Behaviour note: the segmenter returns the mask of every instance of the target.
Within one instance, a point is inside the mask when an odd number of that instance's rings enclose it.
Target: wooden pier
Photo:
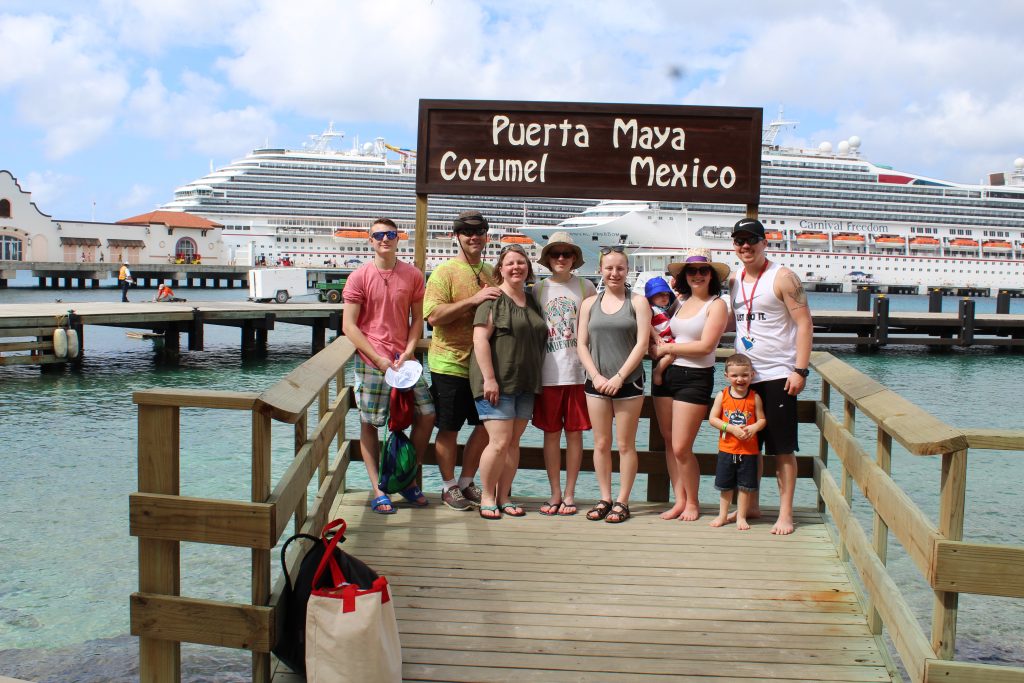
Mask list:
[[[54,355],[53,331],[58,327],[76,330],[81,348],[86,352],[86,326],[97,325],[162,333],[165,350],[180,350],[180,334],[186,334],[188,351],[203,351],[205,324],[240,328],[240,346],[243,354],[266,348],[269,333],[279,322],[311,327],[311,348],[313,354],[325,347],[327,330],[341,331],[341,308],[338,304],[289,302],[284,304],[237,301],[137,302],[124,303],[115,301],[17,304],[0,304],[0,365],[26,364],[41,365],[69,362]]]
[[[402,641],[405,679],[423,681],[699,681],[743,680],[886,681],[897,677],[883,638],[888,636],[909,681],[1022,682],[1024,669],[956,661],[955,652],[959,595],[972,594],[1024,598],[1024,548],[975,543],[963,539],[968,449],[1024,450],[1024,431],[960,429],[947,425],[829,354],[816,351],[810,362],[823,381],[820,398],[799,401],[799,419],[820,432],[818,453],[798,457],[798,477],[814,482],[820,497],[817,508],[798,510],[796,532],[787,538],[769,535],[770,518],[746,532],[658,519],[654,514],[669,496],[661,432],[651,423],[649,444],[638,455],[647,483],[647,503],[635,502],[637,517],[622,526],[538,515],[492,522],[438,505],[382,517],[367,513],[365,492],[347,491],[346,473],[359,445],[344,430],[354,400],[343,371],[355,348],[343,336],[263,393],[152,388],[137,393],[139,490],[129,499],[130,533],[139,539],[139,590],[130,597],[132,634],[139,637],[141,682],[179,681],[182,641],[252,650],[254,682],[297,680],[269,655],[282,627],[275,546],[293,528],[315,534],[336,514],[349,520],[347,549],[384,573],[392,583]],[[181,497],[181,408],[243,411],[252,421],[251,502]],[[181,542],[210,543],[251,549],[251,605],[181,596]],[[936,521],[924,514],[890,476],[894,440],[915,457],[933,458],[940,478]],[[886,567],[890,534],[934,593],[931,623],[923,629]],[[295,445],[279,481],[271,477],[274,429]],[[861,418],[877,427],[873,454],[852,434]],[[855,489],[874,515],[871,529],[865,529],[851,511]],[[521,468],[538,468],[541,449],[524,447]],[[714,453],[698,455],[703,474],[713,473]],[[828,468],[829,457],[838,458],[838,480]],[[642,419],[656,420],[648,401]],[[773,474],[774,461],[766,457],[765,475]],[[300,554],[288,558],[293,576]],[[593,469],[587,452],[583,470]]]

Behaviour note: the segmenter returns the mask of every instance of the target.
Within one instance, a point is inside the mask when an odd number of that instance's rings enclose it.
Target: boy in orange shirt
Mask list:
[[[750,529],[746,517],[758,488],[758,457],[760,449],[756,435],[767,424],[760,396],[749,389],[754,376],[751,360],[743,354],[735,354],[725,360],[725,375],[730,384],[716,396],[709,418],[710,424],[721,432],[719,440],[719,452],[716,471],[715,488],[720,491],[720,514],[709,524],[714,527],[725,526],[734,490],[739,489],[736,524],[738,530]]]

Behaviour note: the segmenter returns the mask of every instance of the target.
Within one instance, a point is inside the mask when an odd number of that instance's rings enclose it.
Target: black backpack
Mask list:
[[[307,604],[313,589],[331,585],[331,572],[325,572],[317,586],[313,586],[314,576],[334,533],[343,534],[339,542],[344,542],[345,521],[340,518],[327,524],[319,538],[309,534],[299,533],[286,540],[281,550],[281,560],[285,584],[277,609],[284,611],[283,628],[272,651],[279,659],[296,673],[305,675],[305,632]],[[336,547],[334,552],[338,563],[347,580],[365,590],[370,589],[379,575],[364,563]],[[313,543],[302,559],[293,585],[288,574],[286,559],[286,552],[290,543],[297,539],[309,540]]]

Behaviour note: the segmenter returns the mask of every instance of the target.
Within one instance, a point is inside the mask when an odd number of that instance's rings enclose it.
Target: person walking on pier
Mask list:
[[[737,352],[747,355],[752,361],[756,381],[751,385],[763,402],[768,426],[757,434],[765,455],[775,455],[780,499],[779,517],[772,529],[772,534],[785,535],[794,532],[793,501],[797,474],[795,453],[798,448],[797,396],[805,387],[812,344],[813,323],[805,291],[799,278],[793,271],[767,259],[764,227],[757,219],[743,218],[736,223],[732,234],[735,252],[743,269],[732,278],[729,291],[736,327],[735,344]],[[756,498],[748,516],[754,518],[761,516]]]
[[[128,290],[133,280],[127,261],[123,261],[119,271],[118,280],[122,295],[122,302],[129,302],[128,295]]]
[[[599,268],[604,286],[603,291],[583,301],[579,318],[578,341],[579,356],[589,378],[584,387],[594,436],[593,458],[601,499],[587,514],[587,520],[620,523],[630,519],[628,501],[638,468],[638,458],[635,437],[644,400],[644,373],[642,362],[648,348],[651,310],[645,297],[632,293],[625,283],[629,270],[628,257],[621,246],[601,247]],[[611,451],[613,421],[615,425],[619,458],[620,488],[618,497],[612,503],[612,460]]]
[[[348,277],[344,289],[343,333],[359,351],[354,360],[355,388],[361,423],[360,450],[372,488],[371,510],[386,515],[395,512],[392,501],[379,487],[377,459],[380,448],[379,429],[387,424],[390,404],[390,389],[383,375],[390,368],[397,370],[407,361],[414,360],[416,347],[423,327],[424,276],[418,269],[397,259],[398,228],[389,218],[377,218],[373,224],[368,238],[375,258],[357,269]],[[434,425],[434,405],[425,378],[421,375],[411,389],[414,395],[415,413],[410,439],[419,460],[426,449]],[[416,506],[426,506],[428,502],[420,489],[414,484],[399,493]]]
[[[454,510],[465,511],[480,505],[481,491],[473,482],[488,436],[479,419],[469,379],[469,361],[473,343],[473,322],[476,309],[482,302],[497,299],[502,291],[493,284],[492,267],[482,262],[482,254],[487,244],[488,223],[479,211],[468,210],[460,213],[454,222],[454,234],[459,247],[459,254],[433,270],[427,283],[423,311],[426,319],[433,328],[428,358],[438,431],[435,441],[435,452],[442,483],[442,501]],[[466,422],[476,426],[464,447],[461,476],[455,479],[458,432]]]
[[[582,301],[596,293],[596,287],[588,280],[575,275],[571,272],[583,265],[582,251],[567,232],[561,231],[553,234],[541,252],[538,263],[551,271],[552,275],[534,287],[534,295],[545,314],[548,336],[541,374],[543,387],[534,404],[533,425],[544,433],[543,454],[552,496],[540,508],[541,515],[576,515],[575,488],[581,467],[583,450],[582,432],[592,429],[583,388],[586,377],[577,349],[577,322]],[[566,441],[566,479],[564,491],[560,483],[561,435],[564,428]]]

